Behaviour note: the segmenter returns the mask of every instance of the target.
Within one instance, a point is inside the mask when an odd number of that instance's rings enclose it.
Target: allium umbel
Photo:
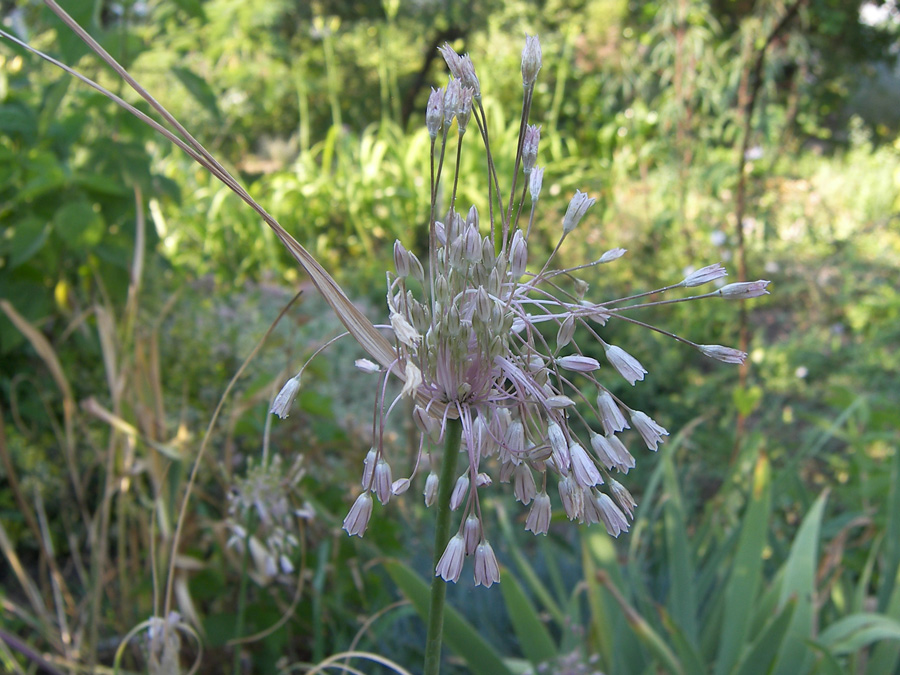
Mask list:
[[[474,555],[475,583],[487,586],[499,581],[499,567],[481,522],[481,491],[497,482],[512,482],[516,500],[530,507],[524,529],[545,535],[550,527],[552,507],[548,484],[555,480],[563,511],[570,520],[602,523],[613,537],[627,531],[636,505],[629,491],[611,476],[612,470],[626,474],[636,461],[618,435],[632,427],[650,450],[655,450],[669,433],[643,412],[632,409],[597,378],[600,371],[634,385],[649,373],[635,357],[600,337],[608,321],[617,320],[648,326],[629,317],[633,311],[653,305],[715,297],[742,299],[766,294],[767,281],[731,284],[705,294],[680,299],[646,302],[645,297],[702,285],[727,275],[719,263],[707,266],[668,287],[617,299],[586,301],[587,284],[575,274],[619,259],[626,251],[615,247],[596,260],[567,269],[554,268],[554,258],[566,239],[589,215],[595,199],[577,190],[563,215],[554,251],[544,260],[529,259],[530,238],[544,170],[535,164],[540,138],[539,127],[527,125],[535,81],[542,62],[538,38],[528,37],[523,52],[523,117],[510,195],[530,195],[530,204],[518,204],[512,196],[504,203],[492,160],[479,84],[472,61],[445,45],[440,51],[452,74],[448,86],[431,93],[425,118],[431,141],[432,178],[426,267],[398,241],[394,248],[395,274],[388,274],[387,302],[396,358],[382,368],[361,368],[380,377],[374,444],[364,463],[363,490],[343,524],[349,534],[363,535],[373,508],[373,493],[382,504],[405,489],[420,467],[435,467],[429,452],[442,439],[451,417],[462,422],[462,451],[468,462],[451,495],[450,506],[459,512],[459,527],[437,564],[436,574],[448,582],[458,580],[466,556]],[[457,177],[445,178],[459,162],[444,162],[455,118],[457,122],[455,150],[459,154],[468,122],[472,121],[488,151],[490,215],[487,223],[473,206],[465,215],[455,210]],[[385,418],[404,396],[414,401],[414,421],[420,434],[419,457],[400,490],[392,489],[390,463],[384,441]],[[729,363],[741,363],[747,355],[737,350],[679,339],[709,357]],[[385,401],[384,379],[393,374],[405,380],[401,394],[393,403]],[[437,497],[438,476],[432,471],[424,482],[425,503],[430,506]],[[602,349],[612,369],[605,368],[595,356]],[[576,334],[590,337],[592,344],[578,345]],[[438,213],[439,203],[451,206]]]

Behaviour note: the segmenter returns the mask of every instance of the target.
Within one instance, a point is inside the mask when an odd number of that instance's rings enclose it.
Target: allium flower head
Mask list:
[[[455,115],[462,129],[471,117],[485,140],[489,138],[472,61],[445,45],[440,50],[453,76],[444,89],[433,93],[425,116],[431,143],[432,177],[426,266],[399,241],[394,248],[395,274],[388,274],[386,300],[394,342],[393,361],[381,363],[374,443],[364,463],[363,489],[343,524],[349,534],[363,535],[372,512],[374,495],[383,504],[406,489],[420,467],[428,467],[423,496],[430,507],[438,497],[438,479],[429,455],[445,434],[450,418],[459,420],[462,431],[461,452],[467,462],[449,497],[449,505],[458,515],[458,529],[439,559],[435,573],[446,581],[458,581],[466,556],[474,557],[476,584],[488,586],[499,580],[499,567],[484,530],[480,501],[482,493],[496,484],[510,483],[516,500],[529,509],[524,528],[536,534],[547,534],[553,516],[552,482],[567,519],[585,523],[601,523],[613,537],[627,531],[636,504],[630,492],[612,478],[612,472],[627,473],[637,463],[620,436],[626,434],[655,451],[669,433],[644,413],[617,398],[598,378],[623,378],[633,386],[650,373],[635,356],[603,339],[604,327],[613,320],[648,326],[629,316],[643,307],[659,304],[641,299],[703,284],[726,275],[720,264],[709,265],[664,288],[621,298],[588,298],[589,285],[579,275],[622,258],[626,250],[614,247],[594,261],[568,268],[557,267],[556,254],[596,201],[577,190],[565,210],[556,246],[548,256],[538,257],[530,240],[544,171],[536,166],[540,128],[528,123],[531,87],[541,64],[538,38],[528,38],[523,53],[522,77],[526,85],[520,138],[508,200],[501,199],[494,167],[490,166],[492,209],[487,223],[473,206],[466,212],[456,211],[457,162],[444,162],[447,134],[438,134],[439,109],[445,124]],[[384,380],[392,375],[403,377],[402,395],[415,399],[413,417],[419,433],[419,455],[410,474],[394,480],[392,469],[400,470],[384,441],[385,417],[398,407],[388,400]],[[751,297],[765,292],[765,281],[731,285],[684,301],[710,297]],[[738,362],[739,351],[677,339],[725,362]],[[456,152],[465,151],[460,135]]]

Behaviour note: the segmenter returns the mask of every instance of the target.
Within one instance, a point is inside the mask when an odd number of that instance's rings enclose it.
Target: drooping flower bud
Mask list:
[[[458,580],[462,570],[465,554],[465,544],[462,536],[457,532],[450,540],[436,567],[435,576],[440,576],[443,580],[447,582],[451,581],[455,583]]]
[[[656,451],[658,444],[666,440],[662,437],[668,435],[668,431],[643,412],[639,411],[632,411],[631,418],[635,428],[640,434],[648,447],[651,451]]]
[[[535,535],[548,533],[551,516],[551,502],[547,493],[542,491],[535,497],[526,520],[525,530],[530,531]]]
[[[467,493],[469,486],[469,478],[467,472],[458,477],[457,481],[451,494],[450,503],[451,510],[455,510],[460,507]]]
[[[632,386],[638,381],[642,381],[647,372],[643,367],[638,360],[617,346],[611,345],[605,345],[606,356],[610,363]]]
[[[299,373],[287,381],[275,398],[269,410],[270,414],[275,414],[282,419],[286,418],[289,414],[289,410],[300,388],[300,381],[301,374]]]
[[[433,472],[430,472],[427,477],[424,492],[423,491],[425,504],[428,508],[433,504],[438,492],[439,483],[439,479],[437,474]]]
[[[498,583],[500,580],[499,565],[491,545],[486,540],[483,543],[479,544],[475,552],[474,569],[474,580],[476,586],[481,585],[488,588],[494,583]]]
[[[604,390],[598,395],[597,400],[600,420],[606,433],[612,433],[619,432],[629,427],[620,408],[613,398],[609,391]]]
[[[465,551],[466,555],[473,555],[477,546],[481,539],[482,532],[481,521],[474,515],[470,514],[466,519],[464,526],[464,533]]]
[[[350,536],[356,535],[362,537],[367,527],[368,522],[371,516],[373,505],[373,501],[369,492],[363,492],[357,499],[343,522],[342,528],[347,531]]]

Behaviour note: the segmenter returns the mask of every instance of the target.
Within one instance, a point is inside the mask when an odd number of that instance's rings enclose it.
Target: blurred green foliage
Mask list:
[[[548,661],[574,669],[589,662],[606,672],[751,672],[763,652],[786,672],[893,672],[897,669],[896,627],[883,617],[897,617],[900,328],[900,150],[897,120],[859,103],[886,94],[878,72],[895,64],[897,21],[870,26],[860,20],[861,1],[811,0],[767,48],[746,169],[749,207],[743,224],[750,275],[773,279],[774,295],[750,304],[752,373],[744,389],[734,373],[647,331],[610,325],[609,341],[626,345],[652,372],[629,397],[671,430],[687,429],[656,461],[644,455],[625,482],[642,504],[632,532],[618,541],[561,525],[539,542],[517,531],[500,502],[487,506],[508,532],[497,552],[507,566],[500,588],[450,593],[461,615],[448,644],[460,658],[473,660],[466,620],[517,673]],[[621,296],[678,281],[686,269],[738,256],[734,202],[742,125],[741,90],[750,64],[790,2],[570,0],[403,3],[200,0],[109,3],[70,3],[76,18],[248,186],[249,191],[334,273],[373,318],[382,316],[384,274],[395,238],[422,252],[429,183],[428,138],[421,123],[428,90],[446,79],[435,49],[444,39],[473,56],[482,84],[498,174],[508,182],[518,130],[521,34],[540,33],[544,58],[532,121],[543,124],[540,161],[547,168],[533,247],[553,248],[567,198],[577,187],[599,197],[592,218],[560,252],[563,263],[578,264],[618,245],[630,249],[627,258],[591,276],[589,297]],[[0,520],[27,573],[43,580],[50,556],[17,500],[12,465],[29,500],[39,492],[61,577],[87,598],[99,583],[91,573],[100,524],[110,522],[106,595],[94,607],[100,661],[139,620],[159,611],[150,560],[163,566],[187,471],[220,394],[299,281],[294,264],[250,210],[185,157],[104,98],[5,41],[0,46],[0,296],[46,339],[72,386],[71,397],[58,387],[40,344],[0,313],[0,410],[5,433],[0,481]],[[265,442],[286,456],[302,451],[307,472],[291,494],[292,507],[312,506],[317,516],[299,527],[298,582],[255,575],[246,596],[244,635],[276,626],[270,634],[239,647],[250,672],[273,672],[277,664],[316,661],[358,644],[406,665],[418,663],[425,634],[411,606],[391,607],[401,589],[415,602],[416,572],[429,576],[429,515],[411,494],[375,516],[364,541],[349,540],[338,531],[369,440],[373,394],[351,365],[359,353],[343,342],[307,370],[296,413],[269,431],[264,416],[271,390],[338,329],[321,303],[306,296],[286,317],[237,386],[198,475],[199,496],[190,505],[179,571],[179,609],[193,606],[205,643],[204,670],[219,673],[231,660],[242,566],[225,533],[229,486]],[[124,89],[50,13],[33,2],[5,3],[4,27],[120,93]],[[731,304],[698,303],[649,312],[640,318],[707,343],[735,343],[738,312]],[[46,651],[65,655],[62,629],[32,606],[1,626]],[[467,137],[458,204],[487,210],[482,153]],[[137,203],[146,219],[145,270],[138,309],[129,309],[138,231]],[[139,431],[135,436],[74,405],[69,429],[62,408],[93,397]],[[2,571],[4,600],[25,608],[19,580]],[[747,435],[736,444],[736,411],[747,415]],[[403,449],[410,431],[400,424],[391,439]],[[139,670],[145,656],[135,647],[127,664]]]

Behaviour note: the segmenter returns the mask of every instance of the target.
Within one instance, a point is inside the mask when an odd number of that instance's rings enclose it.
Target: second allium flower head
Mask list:
[[[478,79],[472,61],[446,45],[440,50],[452,74],[447,87],[431,92],[425,118],[431,141],[432,175],[428,258],[426,267],[398,241],[394,248],[395,274],[388,274],[388,306],[396,349],[396,363],[380,374],[403,373],[403,393],[416,401],[414,417],[421,434],[419,457],[409,477],[394,480],[383,438],[384,417],[394,406],[383,401],[384,386],[380,387],[375,441],[364,463],[363,490],[343,524],[348,533],[363,535],[372,511],[374,494],[382,504],[407,489],[433,444],[440,442],[449,416],[462,422],[462,447],[468,461],[450,500],[451,508],[462,509],[458,534],[451,538],[435,572],[448,582],[459,579],[465,556],[475,556],[475,583],[488,586],[499,580],[499,568],[481,523],[480,492],[495,481],[512,482],[516,500],[529,507],[525,528],[538,535],[548,532],[551,510],[548,475],[553,473],[563,510],[571,521],[602,524],[613,537],[627,531],[636,503],[629,491],[611,476],[612,469],[626,474],[636,461],[618,435],[632,425],[649,449],[654,451],[669,433],[642,411],[631,409],[595,378],[601,363],[584,353],[574,339],[577,327],[602,345],[608,363],[632,386],[648,372],[632,354],[603,340],[600,333],[609,320],[633,321],[626,313],[658,302],[641,302],[638,298],[701,285],[727,276],[720,264],[709,265],[670,286],[633,296],[597,302],[585,300],[587,285],[573,273],[617,260],[625,250],[613,249],[596,260],[570,269],[554,269],[553,260],[564,241],[586,216],[595,200],[577,190],[566,209],[557,245],[546,260],[529,265],[528,247],[544,170],[535,165],[541,130],[527,124],[536,77],[541,66],[541,50],[537,37],[527,37],[522,60],[524,95],[522,130],[506,209],[493,163]],[[453,120],[457,120],[457,154],[472,119],[487,150],[490,221],[484,224],[474,206],[464,215],[455,211],[457,177],[447,195],[441,178]],[[717,297],[738,299],[766,294],[766,281],[729,285],[713,292],[673,301]],[[717,345],[701,345],[677,337],[711,358],[734,364],[743,361],[745,353]],[[520,166],[531,198],[527,222],[522,222],[523,203],[515,203]],[[433,503],[437,480],[432,472],[425,481],[425,504]],[[588,397],[573,382],[574,372],[597,391]],[[438,203],[448,197],[450,207],[438,215]]]

